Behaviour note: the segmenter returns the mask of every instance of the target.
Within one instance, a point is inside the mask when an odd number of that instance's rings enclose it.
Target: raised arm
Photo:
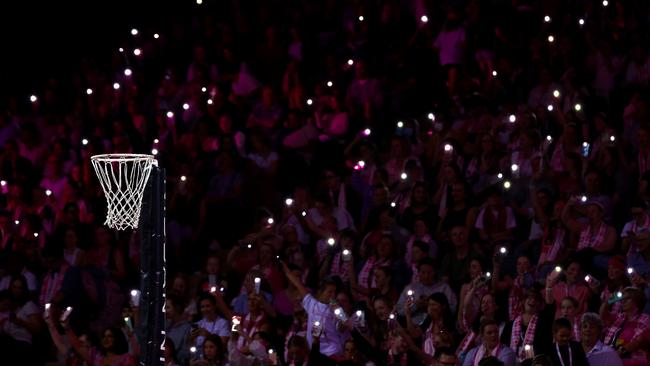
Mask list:
[[[309,292],[303,284],[301,280],[296,277],[289,269],[283,261],[282,263],[282,268],[284,273],[288,280],[297,290],[301,301]]]

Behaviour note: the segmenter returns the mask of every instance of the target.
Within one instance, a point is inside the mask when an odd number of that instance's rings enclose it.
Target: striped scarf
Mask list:
[[[528,274],[520,275],[514,280],[513,286],[510,290],[509,295],[508,302],[509,320],[513,321],[513,320],[523,312],[523,303],[522,299],[523,295],[523,291],[526,285],[526,277]]]
[[[604,343],[607,345],[615,346],[614,343],[619,334],[622,330],[626,319],[626,315],[622,313],[619,313],[614,323],[608,328],[607,333],[604,339]]]
[[[239,337],[238,341],[238,346],[241,350],[246,344],[246,340],[252,340],[254,335],[258,332],[262,325],[266,324],[266,317],[263,312],[253,320],[250,313],[246,315],[242,322],[242,327],[247,337]]]
[[[374,255],[367,259],[367,260],[358,276],[358,284],[369,289],[372,288],[376,288],[376,284],[375,279],[371,276],[375,267],[385,266],[390,264],[390,261],[386,259],[378,262],[377,258]]]
[[[462,341],[457,349],[456,353],[457,357],[462,358],[460,359],[464,358],[462,356],[466,354],[474,345],[477,338],[477,334],[473,331],[469,330],[466,334]]]
[[[285,360],[289,360],[288,348],[289,350],[288,344],[292,337],[297,336],[306,337],[307,328],[307,324],[301,325],[298,321],[294,321],[290,328],[285,337],[285,347],[284,354]]]
[[[39,302],[42,306],[50,302],[54,298],[56,294],[61,288],[64,277],[69,265],[66,263],[61,266],[59,271],[55,273],[49,273],[44,279],[42,284],[41,291],[39,297]]]
[[[650,215],[646,214],[646,218],[644,222],[641,226],[637,223],[637,220],[632,220],[631,223],[630,229],[628,233],[629,236],[632,233],[636,234],[636,233],[642,229],[646,228],[650,228]],[[632,241],[628,250],[627,256],[629,256],[635,253],[636,253],[637,249],[636,245],[634,241]]]
[[[552,242],[551,239],[551,231],[548,227],[544,229],[544,234],[540,257],[537,263],[553,262],[557,257],[558,253],[562,250],[564,246],[565,231],[562,227],[557,227],[553,232]]]
[[[577,251],[582,250],[582,249],[591,248],[595,249],[600,247],[604,243],[605,235],[607,230],[607,226],[601,222],[598,230],[594,233],[592,232],[592,228],[589,224],[586,229],[581,230]]]
[[[331,270],[331,274],[339,276],[343,282],[347,282],[348,278],[349,266],[343,264],[341,251],[339,251],[334,257],[332,261]]]
[[[486,349],[485,345],[481,345],[476,351],[472,365],[475,366],[479,366],[480,361],[486,356],[487,349]],[[500,350],[501,346],[499,343],[489,354],[489,356],[498,357],[498,354]]]
[[[513,322],[511,339],[510,344],[510,348],[515,351],[520,361],[526,359],[525,349],[524,345],[532,345],[535,337],[535,332],[538,319],[538,315],[536,314],[531,317],[523,338],[523,344],[521,334],[522,320],[522,316],[518,316]]]

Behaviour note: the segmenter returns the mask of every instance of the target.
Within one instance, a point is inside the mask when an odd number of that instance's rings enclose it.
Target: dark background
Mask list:
[[[64,77],[69,70],[78,66],[81,59],[87,57],[103,60],[110,59],[110,55],[119,47],[120,41],[130,36],[130,28],[135,27],[141,31],[148,29],[164,32],[165,27],[175,18],[188,18],[183,16],[197,5],[192,1],[154,2],[150,1],[129,1],[123,0],[103,1],[90,0],[83,3],[58,1],[45,2],[37,1],[0,2],[0,90],[0,96],[5,97],[12,95],[29,95],[33,89],[37,89],[50,77]]]

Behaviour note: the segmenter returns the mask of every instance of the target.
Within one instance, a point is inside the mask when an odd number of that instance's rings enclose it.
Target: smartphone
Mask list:
[[[583,157],[588,157],[590,152],[590,144],[587,142],[583,142],[581,152]]]
[[[591,285],[595,286],[599,286],[600,284],[600,283],[597,279],[590,275],[586,275],[585,278],[585,282],[587,282],[591,287]]]
[[[351,251],[347,249],[344,249],[342,252],[342,258],[344,262],[347,262],[351,260]]]
[[[68,306],[64,312],[62,314],[60,318],[60,320],[62,323],[66,321],[69,317],[72,311],[73,311],[73,307],[69,306]]]
[[[44,307],[44,318],[47,319],[48,319],[50,314],[50,310],[51,304],[50,303],[46,303]]]
[[[136,289],[132,289],[130,292],[130,298],[131,306],[136,307],[138,307],[140,303],[141,291]]]
[[[622,291],[621,293],[620,291],[611,295],[608,300],[608,304],[611,305],[620,301],[622,301],[623,297]]]
[[[126,326],[128,327],[130,331],[134,331],[133,324],[131,317],[127,316],[128,317],[124,317],[124,321]]]
[[[317,338],[321,336],[323,329],[322,325],[320,321],[314,321],[312,325],[312,336]]]
[[[255,277],[254,280],[254,290],[256,294],[260,294],[261,284],[261,278],[259,277]]]
[[[242,317],[236,315],[232,317],[231,322],[231,331],[234,332],[239,332],[239,325],[240,327]]]

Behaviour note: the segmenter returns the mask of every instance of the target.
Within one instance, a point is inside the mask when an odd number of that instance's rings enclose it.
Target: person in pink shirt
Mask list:
[[[562,301],[565,297],[571,296],[578,301],[578,307],[575,312],[578,316],[585,312],[587,308],[587,304],[590,293],[589,289],[581,280],[581,269],[580,264],[576,261],[572,261],[564,271],[564,281],[559,277],[557,278],[552,288],[552,296],[556,306],[556,318],[560,317]]]

